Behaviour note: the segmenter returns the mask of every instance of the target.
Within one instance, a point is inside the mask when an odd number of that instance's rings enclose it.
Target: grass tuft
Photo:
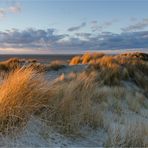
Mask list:
[[[45,86],[46,85],[44,81],[41,77],[40,75],[36,75],[36,73],[31,69],[26,69],[24,70],[17,70],[12,73],[10,73],[7,79],[3,80],[2,84],[0,86],[0,132],[4,133],[7,132],[11,131],[16,128],[27,122],[30,116],[45,105],[47,101],[47,92],[48,92]]]

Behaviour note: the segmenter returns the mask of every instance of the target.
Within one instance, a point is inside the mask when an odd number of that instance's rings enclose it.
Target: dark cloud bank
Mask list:
[[[1,31],[0,34],[0,48],[21,48],[36,49],[40,49],[40,50],[46,47],[46,48],[52,50],[61,50],[59,51],[66,50],[68,51],[73,50],[105,50],[116,49],[137,48],[148,48],[148,31],[130,32],[124,32],[120,34],[116,34],[109,32],[103,32],[99,34],[94,36],[93,34],[89,33],[76,33],[74,38],[66,34],[56,34],[54,29],[41,30],[40,28],[39,30],[33,29],[28,29],[21,31],[14,29],[13,30]]]
[[[141,20],[142,21],[137,22],[134,24],[127,26],[129,27],[122,28],[123,31],[133,31],[142,30],[148,27],[148,18],[145,18]]]

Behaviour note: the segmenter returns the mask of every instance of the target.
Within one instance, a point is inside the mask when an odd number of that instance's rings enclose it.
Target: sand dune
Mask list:
[[[0,146],[26,146],[24,147],[35,146],[43,147],[47,146],[56,147],[87,147],[85,146],[94,147],[118,146],[125,147],[148,147],[148,87],[148,65],[147,54],[139,53],[126,54],[111,56],[107,56],[102,53],[88,53],[82,56],[74,57],[69,64],[60,62],[52,62],[48,64],[42,64],[34,62],[28,63],[24,65],[17,60],[13,60],[0,63],[1,75],[0,94]]]

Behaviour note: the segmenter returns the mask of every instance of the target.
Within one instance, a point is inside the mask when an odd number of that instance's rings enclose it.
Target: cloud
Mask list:
[[[86,26],[86,22],[81,23],[79,26],[77,26],[71,27],[67,30],[71,32],[73,31],[77,31],[81,29]]]
[[[9,12],[12,13],[16,13],[21,12],[21,7],[19,3],[15,4],[14,6],[10,6],[8,9]]]
[[[144,31],[142,32],[128,32],[119,34],[115,34],[110,32],[101,32],[103,33],[96,35],[98,36],[93,36],[93,35],[87,40],[82,40],[79,38],[71,38],[67,41],[66,41],[62,44],[61,48],[67,49],[71,49],[70,48],[77,50],[75,49],[92,50],[103,50],[114,49],[139,48],[148,48],[148,41],[147,43],[148,37],[148,31]]]
[[[0,18],[2,18],[8,14],[14,13],[18,13],[21,12],[21,7],[19,3],[15,3],[17,4],[10,6],[6,8],[0,8]]]
[[[145,32],[135,32],[116,34],[103,34],[102,36],[103,40],[100,41],[99,45],[101,49],[118,49],[135,48],[146,48],[148,47],[148,43],[145,41],[148,39],[147,37],[148,33],[147,31]]]
[[[88,39],[93,35],[90,33],[75,33],[76,36],[84,39]]]
[[[97,31],[102,32],[103,30],[104,29],[113,25],[113,23],[117,22],[119,20],[115,19],[111,19],[113,20],[107,21],[100,23],[96,20],[93,20],[91,23],[91,28],[92,32],[96,32]]]
[[[5,14],[5,10],[2,8],[0,8],[0,18],[4,17]]]
[[[107,50],[137,48],[148,48],[148,31],[132,32],[125,32],[118,34],[117,34],[110,32],[105,32],[99,33],[95,35],[92,33],[76,33],[75,36],[71,36],[66,34],[55,34],[55,29],[50,28],[45,30],[41,29],[27,29],[22,31],[15,29],[0,32],[0,48],[6,49],[10,49],[11,48],[19,51],[22,51],[23,49],[24,53],[26,48],[28,53],[29,49],[31,51],[29,52],[36,51],[40,51],[40,53],[46,50],[46,52],[51,51],[55,51],[61,53],[64,51],[71,52],[83,51],[92,50]]]
[[[140,21],[135,23],[135,24],[127,26],[128,27],[122,28],[120,28],[124,31],[135,31],[142,30],[148,27],[148,18],[146,18]]]
[[[45,46],[51,46],[53,44],[57,44],[55,43],[65,37],[67,36],[65,35],[56,35],[54,34],[55,30],[51,28],[46,30],[39,29],[37,30],[33,29],[29,29],[21,31],[20,31],[16,29],[8,30],[3,32],[2,30],[0,33],[0,46],[4,48],[37,48],[43,48]]]

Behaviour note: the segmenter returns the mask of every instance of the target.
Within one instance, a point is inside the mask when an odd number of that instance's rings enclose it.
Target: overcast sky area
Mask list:
[[[148,0],[0,0],[0,54],[43,54],[82,53],[88,51],[108,51],[125,50],[125,51],[130,49],[141,50],[148,52]]]

